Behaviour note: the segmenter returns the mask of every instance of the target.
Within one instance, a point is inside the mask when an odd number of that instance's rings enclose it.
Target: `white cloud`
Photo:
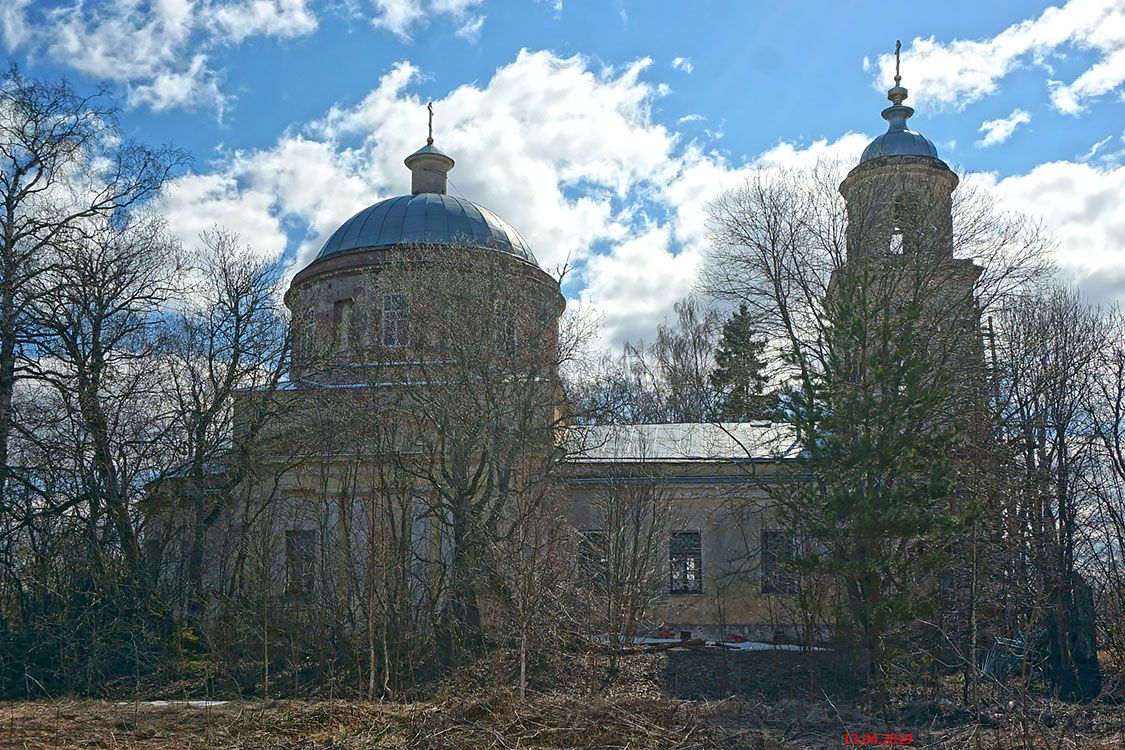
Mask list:
[[[627,338],[650,337],[678,299],[692,290],[707,248],[707,205],[725,190],[739,185],[753,169],[803,169],[823,160],[857,161],[870,136],[857,133],[800,144],[781,142],[747,162],[737,163],[665,128],[651,117],[659,86],[645,80],[649,59],[616,68],[599,68],[586,58],[524,51],[485,82],[461,85],[435,101],[435,143],[458,162],[450,175],[450,191],[493,209],[524,234],[545,269],[551,270],[568,260],[576,267],[569,290],[579,304],[600,313],[604,321],[604,345],[616,348]],[[186,240],[215,221],[232,225],[265,254],[280,248],[289,229],[294,271],[310,262],[329,234],[353,213],[381,199],[406,192],[410,177],[401,160],[425,142],[426,102],[413,89],[424,74],[411,63],[401,62],[387,71],[373,90],[357,103],[336,106],[316,120],[281,136],[271,148],[226,154],[210,173],[183,178],[169,190],[171,225]],[[1043,216],[1060,239],[1059,263],[1088,282],[1095,273],[1119,274],[1125,296],[1125,214],[1117,216],[1118,196],[1125,191],[1125,167],[1111,169],[1060,161],[1013,177],[976,176],[1008,207]]]
[[[239,43],[252,36],[289,38],[313,32],[318,22],[307,0],[161,0],[149,4],[138,0],[75,1],[54,9],[40,9],[32,20],[27,19],[27,2],[7,8],[3,17],[5,39],[12,48],[25,44],[34,49],[44,49],[52,59],[88,75],[122,84],[130,104],[147,106],[158,111],[178,107],[207,106],[221,112],[228,99],[219,88],[219,75],[212,63],[212,54],[221,44]]]
[[[384,28],[404,39],[409,39],[414,29],[423,27],[436,16],[447,16],[462,23],[458,34],[475,41],[474,33],[478,36],[484,20],[483,16],[468,17],[482,4],[484,0],[372,0],[375,11],[372,21],[376,26]]]
[[[1113,139],[1112,134],[1094,143],[1086,153],[1078,158],[1079,161],[1085,162],[1095,157],[1100,150]]]
[[[702,115],[697,113],[693,113],[679,118],[678,117],[677,124],[684,124],[689,122],[704,121],[708,118]]]
[[[212,173],[182,177],[167,185],[162,195],[162,213],[167,219],[169,231],[188,247],[196,246],[200,233],[216,225],[237,232],[243,242],[265,257],[276,257],[285,250],[286,236],[274,211],[276,198],[267,192],[256,189],[240,189],[234,176],[230,174]]]
[[[146,103],[157,110],[177,106],[202,104],[221,106],[214,72],[208,67],[206,54],[187,55],[186,51],[192,36],[199,8],[193,0],[165,0],[147,7],[131,0],[113,0],[103,4],[86,5],[79,3],[49,12],[43,25],[37,26],[32,34],[35,40],[45,45],[51,57],[91,76],[126,83],[130,103]]]
[[[292,38],[311,33],[317,29],[318,21],[307,0],[247,0],[222,5],[213,9],[210,15],[210,23],[227,40],[238,43],[249,37],[261,35],[282,38]]]
[[[674,70],[680,70],[690,75],[694,70],[694,66],[690,59],[691,58],[675,57],[673,60],[671,65]]]
[[[1125,279],[1125,213],[1120,211],[1120,196],[1125,193],[1125,166],[1103,167],[1065,161],[1056,161],[1039,165],[1025,174],[999,178],[993,175],[978,177],[995,192],[1003,206],[1042,218],[1059,243],[1055,258],[1063,271],[1085,282],[1096,282],[1099,276],[1109,275]],[[1125,298],[1125,284],[1117,293]]]
[[[583,272],[587,284],[580,297],[583,304],[602,314],[603,338],[615,348],[625,341],[651,340],[657,326],[671,311],[672,304],[691,292],[696,279],[701,258],[699,254],[674,247],[671,227],[667,224],[648,226],[614,247],[611,253],[590,257]]]
[[[1118,89],[1125,81],[1125,3],[1120,0],[1070,0],[1063,7],[1048,7],[1037,17],[1014,24],[993,37],[980,40],[956,39],[945,44],[932,38],[915,38],[902,53],[903,81],[917,100],[925,100],[927,106],[961,108],[996,92],[1000,80],[1017,68],[1030,64],[1039,66],[1052,76],[1049,57],[1070,54],[1083,58],[1093,55],[1095,59],[1072,82],[1048,81],[1052,102],[1059,111],[1070,114],[1081,112],[1090,101]],[[882,54],[874,64],[864,66],[876,70],[875,86],[883,90],[891,83],[894,67],[894,55]]]
[[[986,121],[982,123],[978,131],[984,134],[983,138],[975,142],[978,147],[987,147],[1005,142],[1015,131],[1021,125],[1030,122],[1031,116],[1028,112],[1017,108],[1006,117]]]
[[[471,43],[475,43],[479,40],[485,19],[485,16],[480,16],[472,17],[465,21],[455,32],[456,36],[460,37]]]
[[[5,43],[11,49],[19,47],[27,37],[28,33],[26,14],[26,9],[32,0],[6,0],[0,9],[0,32],[2,32]]]
[[[9,49],[24,47],[31,52],[42,51],[57,62],[88,75],[122,85],[130,105],[146,106],[158,111],[181,107],[211,107],[221,114],[232,98],[221,90],[221,64],[217,63],[228,47],[255,37],[289,39],[313,33],[320,23],[311,0],[66,0],[57,7],[35,4],[28,0],[8,0],[0,4],[0,32]],[[404,38],[437,17],[458,23],[455,34],[473,43],[479,38],[485,19],[477,10],[484,0],[371,0],[371,22]],[[339,12],[353,7],[348,3],[327,5],[332,11]]]

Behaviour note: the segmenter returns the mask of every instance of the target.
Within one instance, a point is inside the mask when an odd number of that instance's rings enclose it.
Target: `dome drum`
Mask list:
[[[527,243],[512,226],[493,212],[466,199],[445,194],[447,173],[455,162],[429,143],[404,160],[412,175],[412,194],[386,199],[357,212],[332,233],[312,263],[295,275],[284,298],[292,313],[292,377],[298,381],[342,385],[377,379],[411,378],[410,371],[425,360],[441,361],[443,347],[474,344],[474,337],[510,336],[525,343],[520,352],[552,346],[557,337],[557,322],[565,306],[557,281],[540,269]]]

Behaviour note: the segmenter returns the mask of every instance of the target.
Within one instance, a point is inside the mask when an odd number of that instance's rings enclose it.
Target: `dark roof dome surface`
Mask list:
[[[317,260],[341,253],[358,250],[384,249],[396,246],[418,244],[484,248],[508,253],[534,264],[536,260],[526,242],[512,226],[491,211],[468,200],[441,193],[426,192],[413,195],[390,198],[363,209],[340,226],[327,241],[317,256]]]
[[[411,195],[389,198],[364,209],[342,224],[328,239],[315,260],[353,251],[385,249],[405,245],[430,245],[489,249],[511,254],[533,264],[537,262],[526,242],[512,226],[491,211],[468,200],[447,195],[448,173],[455,165],[454,160],[433,145],[431,109],[431,130],[425,146],[406,157],[404,163],[411,172]]]
[[[892,129],[874,139],[864,150],[860,159],[860,163],[887,156],[909,155],[914,156],[925,156],[937,159],[938,155],[936,147],[928,138],[919,133],[904,128],[898,130]]]

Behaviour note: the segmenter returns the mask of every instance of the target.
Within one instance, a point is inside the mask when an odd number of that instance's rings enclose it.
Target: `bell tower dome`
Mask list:
[[[847,239],[847,259],[851,262],[861,257],[927,252],[938,258],[953,259],[952,217],[952,194],[959,182],[957,175],[940,159],[933,143],[923,135],[908,129],[905,122],[915,113],[912,108],[903,104],[909,92],[901,84],[899,65],[900,43],[896,43],[896,76],[887,96],[892,104],[880,113],[888,123],[888,130],[873,140],[865,149],[858,164],[841,184],[840,189],[847,205],[848,226]]]

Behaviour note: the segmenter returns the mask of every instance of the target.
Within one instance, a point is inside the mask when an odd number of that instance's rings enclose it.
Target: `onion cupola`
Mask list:
[[[888,123],[888,131],[873,140],[864,150],[859,162],[840,185],[848,216],[847,233],[847,256],[850,262],[862,257],[925,253],[930,257],[951,259],[953,254],[952,213],[952,193],[958,185],[958,177],[938,155],[937,149],[928,138],[907,128],[906,123],[915,110],[904,104],[908,90],[901,85],[900,62],[901,42],[896,42],[894,86],[886,94],[892,105],[882,110],[882,116]]]
[[[861,164],[885,157],[896,156],[914,156],[938,159],[938,152],[932,141],[925,136],[907,128],[906,120],[914,114],[914,109],[903,104],[908,95],[908,90],[902,86],[899,65],[899,53],[901,46],[900,41],[896,46],[896,73],[894,79],[895,84],[888,92],[887,97],[893,104],[881,111],[881,115],[888,123],[888,131],[876,138],[864,149],[860,160]]]

